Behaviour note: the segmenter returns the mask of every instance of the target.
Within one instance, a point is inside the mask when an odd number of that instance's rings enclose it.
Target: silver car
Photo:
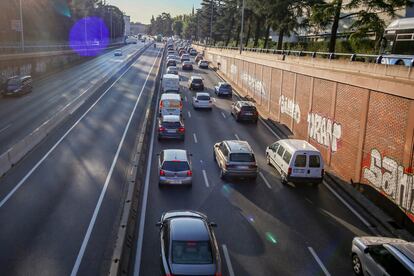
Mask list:
[[[179,75],[178,67],[175,66],[171,66],[167,68],[166,74],[170,74]]]
[[[159,155],[159,185],[192,185],[192,175],[191,162],[186,150],[174,149],[168,149],[162,151]]]
[[[201,108],[205,109],[209,109],[211,110],[213,106],[211,98],[208,92],[198,92],[193,98],[192,102],[194,110],[195,109]]]
[[[256,161],[254,153],[248,142],[244,141],[234,140],[229,140],[214,144],[214,150],[213,148],[214,159],[217,163],[220,169],[220,176],[223,180],[227,177],[232,177],[251,178],[255,180],[257,178],[258,170]]]
[[[353,270],[356,275],[379,275],[383,276],[394,275],[414,275],[414,243],[405,241],[406,240],[392,238],[371,236],[365,236],[363,237],[355,237],[352,242],[352,262]]]

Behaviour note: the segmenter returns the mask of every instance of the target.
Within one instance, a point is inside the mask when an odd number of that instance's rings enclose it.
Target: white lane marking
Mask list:
[[[210,187],[209,182],[207,176],[207,174],[205,170],[202,170],[203,175],[206,187]]]
[[[367,221],[352,207],[331,187],[324,181],[323,180],[323,185],[335,196],[351,211],[354,215],[368,227],[370,228],[371,226],[371,224]]]
[[[266,185],[269,189],[272,189],[272,187],[268,181],[265,177],[262,172],[259,172],[260,177],[262,178]]]
[[[193,133],[194,142],[197,143],[198,143],[197,137],[195,133]]]
[[[188,111],[188,117],[191,118],[191,113],[192,112]]]
[[[155,131],[157,116],[154,116],[152,124],[153,124],[149,152],[145,178],[143,198],[141,209],[139,227],[138,234],[137,247],[135,257],[133,276],[139,276],[140,272],[143,241],[144,230],[145,224],[147,204],[148,200],[149,186],[150,177],[153,152],[155,133]],[[163,75],[164,69],[161,63],[161,75]],[[159,108],[157,106],[155,114],[159,113],[158,112]],[[159,96],[161,89],[159,87],[158,96]]]
[[[225,259],[227,266],[229,274],[229,276],[233,276],[235,275],[234,272],[231,262],[230,257],[228,252],[227,247],[224,243],[222,246],[224,254]]]
[[[239,136],[236,134],[233,135],[235,136],[237,140],[240,140]]]
[[[326,276],[330,276],[331,275],[326,268],[316,253],[312,247],[308,247],[308,249],[316,261],[323,271]]]
[[[9,124],[7,125],[1,129],[0,128],[0,133],[6,130],[10,127],[11,127],[12,124]]]
[[[135,63],[135,62],[129,66],[125,72],[111,84],[111,86],[107,88],[104,92],[85,112],[72,126],[52,147],[33,167],[6,196],[0,202],[0,209],[10,198],[25,182],[31,175],[43,162],[54,150],[67,136],[77,125],[90,111],[106,94],[129,70]]]
[[[221,112],[221,115],[224,117],[222,118],[226,118],[226,116],[224,112]]]
[[[270,127],[270,125],[269,127],[265,121],[264,123],[264,121],[260,116],[259,119],[262,123],[274,136],[280,140],[281,139],[280,136],[275,133]]]
[[[103,188],[96,206],[81,247],[79,252],[75,263],[71,273],[71,276],[77,275],[82,260],[92,232],[99,212],[101,206],[109,184],[114,169],[116,164],[125,139],[126,135],[128,131],[139,102],[140,100],[149,78],[153,70],[155,63],[157,62],[160,51],[159,49],[156,57],[146,78],[135,104],[125,128],[120,142],[109,171]]]

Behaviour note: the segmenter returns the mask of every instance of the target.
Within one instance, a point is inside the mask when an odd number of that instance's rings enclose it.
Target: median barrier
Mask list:
[[[0,156],[0,176],[1,176],[5,173],[10,169],[12,165],[9,160],[8,152],[6,152],[1,155]]]
[[[26,140],[24,139],[21,140],[15,144],[13,146],[8,152],[9,160],[12,165],[16,164],[19,160],[23,158],[24,156],[30,149],[27,148]]]

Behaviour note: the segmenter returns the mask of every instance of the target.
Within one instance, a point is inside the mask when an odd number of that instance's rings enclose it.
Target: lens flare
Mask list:
[[[265,235],[266,235],[266,239],[272,243],[275,244],[277,244],[277,240],[275,236],[271,233],[270,232],[266,232]]]
[[[72,28],[69,35],[69,40],[71,48],[77,53],[81,56],[94,56],[98,55],[108,46],[109,42],[109,32],[104,22],[101,18],[97,17],[86,17],[76,22]]]
[[[71,17],[71,13],[69,7],[67,3],[67,0],[54,0],[56,1],[52,1],[52,3],[54,7],[55,10],[62,15],[67,17]]]

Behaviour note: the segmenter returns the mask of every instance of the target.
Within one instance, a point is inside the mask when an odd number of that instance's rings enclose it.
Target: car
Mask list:
[[[159,114],[160,116],[165,115],[182,115],[182,111],[183,105],[182,100],[180,95],[175,92],[173,93],[171,92],[167,89],[164,90],[168,93],[163,93],[159,102]],[[175,77],[177,76],[173,75],[171,75]]]
[[[254,180],[257,178],[258,170],[255,155],[252,149],[249,144],[245,141],[235,140],[226,140],[215,144],[213,148],[213,153],[214,159],[218,165],[220,172],[220,178],[225,179],[228,177],[233,177],[250,178]]]
[[[363,236],[359,237],[355,237],[352,242],[351,255],[353,271],[357,275],[414,275],[414,243],[400,239],[374,236]]]
[[[237,101],[231,104],[231,115],[234,116],[237,122],[242,121],[252,121],[253,123],[257,123],[258,119],[258,113],[254,103],[253,103],[249,101]]]
[[[156,224],[160,231],[161,271],[161,275],[201,275],[222,276],[220,252],[213,228],[218,226],[214,222],[210,222],[205,214],[199,212],[188,210],[177,210],[166,212],[162,214],[160,221]]]
[[[24,75],[22,76],[14,76],[7,79],[4,85],[3,94],[5,96],[17,96],[25,94],[32,92],[33,87],[32,86],[32,77],[28,75]]]
[[[197,50],[193,49],[190,50],[190,55],[192,56],[196,56],[197,54]]]
[[[115,50],[114,52],[114,56],[122,56],[123,55],[122,50]]]
[[[177,75],[179,74],[178,67],[174,66],[171,66],[167,68],[166,74],[172,74]]]
[[[189,91],[190,90],[204,90],[204,87],[203,78],[199,76],[191,76],[188,82]]]
[[[183,54],[181,57],[181,62],[190,61],[190,56],[187,54]]]
[[[159,186],[166,185],[192,185],[192,172],[190,159],[188,154],[186,150],[178,149],[164,149],[159,155]]]
[[[176,67],[177,65],[176,61],[172,59],[168,59],[170,60],[167,60],[166,65],[166,67],[172,66]]]
[[[202,55],[200,54],[199,54],[195,57],[195,61],[198,65],[199,61],[204,59]]]
[[[198,63],[198,67],[202,69],[208,69],[209,67],[209,62],[205,60],[200,60]]]
[[[180,115],[164,115],[159,118],[158,127],[158,140],[165,139],[175,139],[184,140],[185,138],[185,129],[183,121]]]
[[[225,82],[219,82],[217,86],[215,86],[215,94],[218,96],[232,96],[233,90],[231,85]]]
[[[192,63],[190,61],[186,61],[184,62],[183,62],[182,66],[182,70],[187,70],[192,71],[193,69]]]
[[[206,109],[212,109],[212,101],[210,97],[209,93],[205,92],[198,92],[193,98],[192,102],[194,110],[195,109],[201,108]]]

